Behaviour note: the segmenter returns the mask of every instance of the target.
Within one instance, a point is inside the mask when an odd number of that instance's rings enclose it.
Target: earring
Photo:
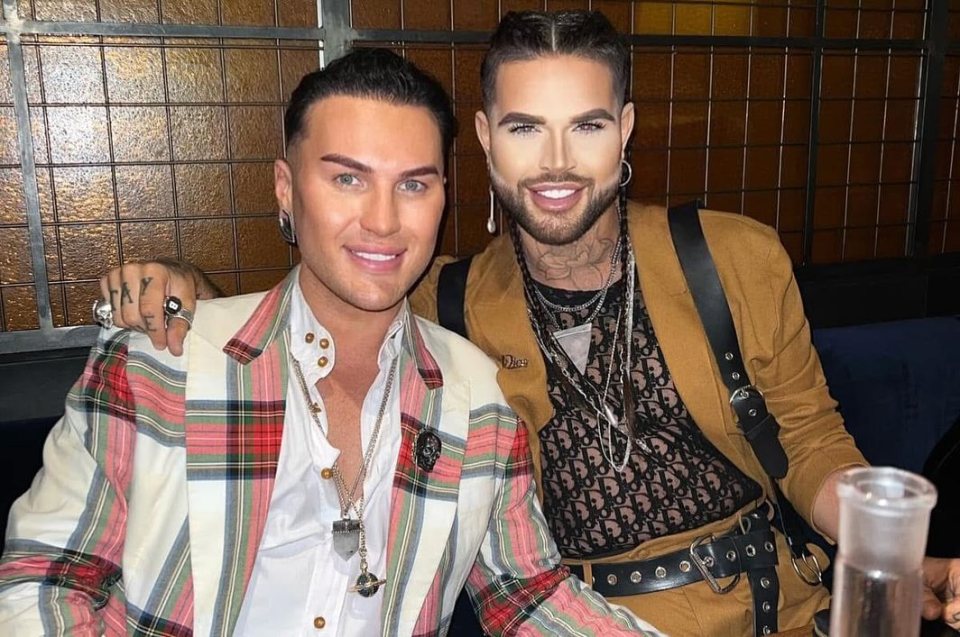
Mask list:
[[[486,225],[486,228],[489,234],[495,235],[497,231],[497,226],[495,216],[495,198],[492,186],[489,187],[489,214]]]
[[[628,185],[632,178],[632,166],[625,159],[621,159],[621,180],[619,184],[621,188]]]
[[[296,245],[297,242],[295,230],[290,213],[282,209],[278,219],[280,233],[285,242],[291,245]]]

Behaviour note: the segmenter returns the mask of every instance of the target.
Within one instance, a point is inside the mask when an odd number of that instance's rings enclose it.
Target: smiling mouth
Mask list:
[[[394,260],[399,257],[399,253],[391,254],[367,252],[354,250],[350,250],[351,253],[360,258],[373,261],[384,262]]]
[[[527,188],[535,206],[541,210],[554,214],[563,214],[573,209],[582,199],[587,186],[586,184],[568,183],[541,183]]]
[[[536,191],[538,195],[554,200],[559,200],[568,197],[577,191],[574,189],[550,189],[548,190],[544,190]]]

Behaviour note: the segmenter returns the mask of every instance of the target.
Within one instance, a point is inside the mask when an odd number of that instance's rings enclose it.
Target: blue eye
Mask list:
[[[596,132],[604,129],[606,125],[602,122],[598,121],[591,121],[585,122],[578,123],[574,130],[590,133],[591,132]]]
[[[416,193],[424,191],[428,187],[424,183],[417,180],[407,180],[399,184],[399,189],[404,192],[409,193]]]
[[[532,124],[528,124],[519,123],[509,125],[508,132],[512,134],[521,134],[519,135],[530,134],[536,131],[536,127]]]
[[[345,186],[353,186],[359,184],[359,179],[355,175],[347,173],[343,173],[336,176],[334,180],[338,185]]]

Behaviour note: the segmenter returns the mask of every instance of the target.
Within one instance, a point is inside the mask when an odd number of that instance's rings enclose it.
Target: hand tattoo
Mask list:
[[[142,317],[145,328],[147,332],[155,332],[157,328],[153,324],[154,318],[155,320],[155,315],[151,314],[143,314]]]
[[[120,293],[120,291],[115,289],[110,289],[110,302],[111,306],[114,310],[119,309],[116,302],[116,298]]]
[[[151,281],[153,280],[153,277],[145,277],[141,279],[140,295],[143,295]]]
[[[128,284],[125,282],[122,283],[122,288],[121,303],[128,303],[132,304],[133,302],[132,296]]]

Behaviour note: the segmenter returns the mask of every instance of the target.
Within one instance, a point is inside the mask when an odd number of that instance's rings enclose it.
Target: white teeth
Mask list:
[[[374,261],[387,261],[395,259],[399,255],[393,254],[371,253],[357,251],[353,251],[354,254],[361,258]]]
[[[539,195],[552,199],[561,199],[567,197],[571,195],[575,192],[573,189],[556,189],[552,190],[539,191]]]

